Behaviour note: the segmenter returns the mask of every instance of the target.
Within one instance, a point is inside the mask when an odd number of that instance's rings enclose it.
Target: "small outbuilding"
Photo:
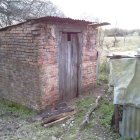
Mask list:
[[[40,17],[42,18],[33,19],[14,25],[3,28],[0,29],[0,98],[7,99],[21,104],[34,109],[41,110],[58,102],[64,101],[68,101],[74,98],[83,93],[87,93],[88,91],[93,90],[96,80],[97,71],[96,68],[97,63],[98,53],[95,48],[97,40],[97,27],[109,24],[107,23],[100,23],[100,24],[82,20],[75,20],[70,18],[50,17]]]

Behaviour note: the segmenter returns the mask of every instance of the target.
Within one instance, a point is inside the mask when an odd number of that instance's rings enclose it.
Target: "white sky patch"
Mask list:
[[[99,21],[103,22],[103,21],[112,23],[110,27],[117,27],[127,29],[140,29],[140,0],[51,0],[54,4],[58,6],[58,8],[62,10],[67,17],[76,18],[81,18],[89,16],[91,18],[99,19]]]

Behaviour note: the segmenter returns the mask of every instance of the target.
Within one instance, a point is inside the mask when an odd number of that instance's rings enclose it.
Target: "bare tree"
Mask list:
[[[98,27],[98,47],[103,48],[105,37],[105,30],[102,29],[102,27]]]
[[[114,31],[114,35],[113,38],[114,36],[113,47],[116,47],[117,39],[116,37],[117,29],[116,27]]]
[[[25,21],[27,19],[39,17],[46,16],[64,16],[63,12],[58,9],[53,3],[49,1],[33,0],[0,0],[0,26],[2,27],[14,24],[15,23]]]

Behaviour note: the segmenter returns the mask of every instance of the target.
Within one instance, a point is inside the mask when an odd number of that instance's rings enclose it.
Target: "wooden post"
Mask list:
[[[115,128],[116,132],[119,132],[119,109],[118,105],[115,105],[114,109],[115,113]]]

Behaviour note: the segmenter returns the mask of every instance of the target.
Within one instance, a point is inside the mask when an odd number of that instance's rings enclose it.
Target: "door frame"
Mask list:
[[[78,97],[81,93],[82,77],[82,57],[83,41],[83,34],[81,30],[77,31],[78,30],[74,31],[76,30],[64,29],[66,30],[62,29],[64,30],[59,30],[58,35],[59,35],[58,52],[58,63],[60,63],[60,57],[61,59],[60,53],[61,41],[62,37],[62,33],[70,33],[77,34],[78,43],[78,47],[77,52],[78,52],[77,54],[77,58],[78,62],[77,63],[77,90],[76,97]],[[63,100],[63,96],[60,88],[61,84],[60,86],[60,64],[58,64],[58,72],[59,84],[58,82],[59,86],[59,90],[60,100]]]

